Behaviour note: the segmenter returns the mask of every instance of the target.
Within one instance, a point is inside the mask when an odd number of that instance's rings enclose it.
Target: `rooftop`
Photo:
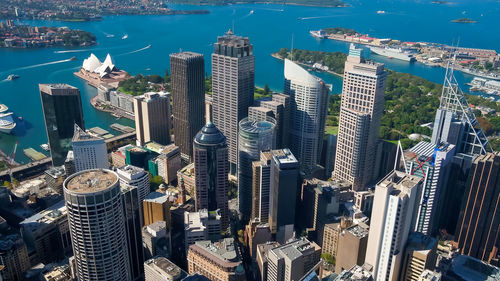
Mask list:
[[[78,142],[93,141],[100,140],[105,141],[102,138],[93,136],[82,129],[76,124],[74,124],[74,134],[72,140],[74,142]]]
[[[197,134],[195,137],[195,142],[199,144],[206,145],[216,145],[225,144],[226,142],[226,138],[223,134],[212,122],[208,122]]]
[[[297,165],[298,167],[298,162],[294,155],[293,156],[292,152],[287,148],[284,149],[272,150],[272,154],[273,156],[280,165]]]
[[[396,196],[402,197],[408,194],[409,190],[419,184],[422,179],[414,175],[409,175],[403,172],[397,170],[390,173],[380,181],[377,184],[377,188],[385,188],[392,187],[393,189],[391,195]]]
[[[491,281],[500,280],[500,269],[494,266],[488,264],[480,260],[464,255],[460,255],[452,259],[452,266],[451,268],[454,273],[459,276],[464,280],[487,281]]]
[[[170,57],[175,57],[183,59],[195,58],[199,58],[199,57],[203,58],[203,55],[198,53],[186,51],[184,52],[174,53],[170,54]]]
[[[64,167],[60,166],[55,166],[57,167],[51,167],[51,168],[46,170],[45,173],[49,175],[54,178],[55,178],[66,175],[65,174],[65,172]]]
[[[52,91],[54,90],[69,89],[78,90],[77,88],[68,84],[60,83],[56,83],[58,84],[39,84],[39,87],[40,91],[41,91],[48,94],[61,93],[61,91]]]
[[[24,228],[32,232],[34,232],[44,227],[42,226],[46,226],[59,219],[67,214],[66,208],[64,199],[42,211],[32,216],[27,218],[19,224]]]
[[[318,250],[322,249],[315,243],[308,240],[304,238],[301,238],[275,248],[271,250],[277,256],[282,258],[286,258],[292,260],[296,259],[302,256],[307,250],[311,249]]]
[[[347,229],[347,231],[351,233],[353,235],[358,238],[362,238],[367,237],[369,233],[369,229],[367,225],[362,223],[353,226]]]
[[[364,281],[373,280],[371,274],[368,270],[361,266],[357,265],[353,266],[350,270],[345,270],[333,281]]]
[[[118,178],[117,174],[109,170],[100,169],[98,170],[86,170],[75,174],[70,177],[66,180],[64,185],[66,189],[72,192],[79,193],[90,193],[102,191],[114,186],[116,182],[117,184]]]
[[[162,204],[168,201],[168,195],[158,192],[155,191],[150,193],[145,197],[144,201],[149,202],[157,203],[158,204]]]
[[[247,117],[247,118],[242,119],[239,123],[239,129],[247,133],[260,134],[258,133],[268,132],[274,129],[276,125],[276,121],[275,119],[271,117],[267,117],[266,120],[256,121],[257,120],[252,120]]]
[[[166,275],[174,277],[177,277],[183,274],[183,273],[182,269],[166,258],[164,257],[157,257],[146,261],[145,264],[148,265],[155,270],[161,275]]]
[[[232,262],[241,262],[238,256],[235,248],[234,239],[232,238],[226,238],[217,242],[212,242],[207,240],[203,241],[197,241],[194,245],[199,247],[209,253],[214,257],[219,259],[223,261]]]

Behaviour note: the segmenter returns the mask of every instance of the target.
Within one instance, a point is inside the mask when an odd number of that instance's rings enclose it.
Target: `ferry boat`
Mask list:
[[[378,9],[377,14],[384,14],[387,12],[383,10],[379,10]]]
[[[14,74],[10,74],[7,78],[7,80],[11,81],[19,78],[21,76]]]
[[[123,40],[128,38],[128,34],[125,34],[122,38]]]
[[[410,62],[414,62],[416,59],[412,53],[409,50],[398,47],[397,48],[389,47],[388,46],[384,48],[380,47],[370,46],[369,48],[371,52],[372,52],[378,55]]]
[[[8,107],[2,104],[0,104],[0,132],[8,134],[10,134],[12,130],[16,127],[16,123],[13,118],[13,114],[12,112],[8,112]]]
[[[310,33],[313,37],[322,39],[326,38],[327,35],[326,35],[325,31],[321,29],[322,30],[320,30],[315,31],[311,30]]]
[[[485,73],[481,71],[475,71],[467,68],[463,68],[459,70],[465,73],[478,77],[480,77],[493,80],[500,80],[500,75],[495,74],[491,73]]]

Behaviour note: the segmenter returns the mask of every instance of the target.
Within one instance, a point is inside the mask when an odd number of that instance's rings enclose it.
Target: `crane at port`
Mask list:
[[[18,141],[16,141],[13,152],[10,157],[9,164],[9,172],[11,187],[12,189],[14,186],[14,179],[12,171],[12,167],[14,163],[15,156],[16,150],[17,152]]]

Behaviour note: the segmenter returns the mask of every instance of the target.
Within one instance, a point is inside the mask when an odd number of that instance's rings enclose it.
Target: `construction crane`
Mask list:
[[[18,141],[16,141],[13,152],[10,157],[9,166],[9,174],[10,178],[11,188],[14,188],[14,178],[12,172],[12,167],[14,163],[15,156],[16,150],[17,152]]]

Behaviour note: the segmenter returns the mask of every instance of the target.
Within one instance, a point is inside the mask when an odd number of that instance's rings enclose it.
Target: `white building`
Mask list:
[[[327,87],[322,80],[314,76],[297,64],[285,58],[285,65],[284,72],[285,80],[284,93],[289,95],[291,107],[289,125],[289,148],[301,164],[301,169],[308,171],[318,164],[321,153],[326,119],[329,91]]]
[[[82,130],[79,126],[75,124],[73,137],[72,142],[73,152],[75,171],[77,172],[85,170],[94,169],[105,169],[109,168],[109,164],[106,144],[103,138],[93,136]]]
[[[147,172],[143,169],[132,165],[124,165],[126,166],[119,167],[116,171],[119,177],[120,183],[122,185],[126,185],[135,186],[138,190],[139,200],[140,204],[140,208],[142,211],[142,202],[150,192],[149,176]]]
[[[146,281],[174,281],[179,280],[187,275],[182,269],[166,258],[162,257],[156,257],[151,259],[144,262],[145,278]]]
[[[399,276],[400,269],[405,246],[408,239],[408,235],[414,224],[418,198],[418,191],[421,187],[421,178],[398,171],[394,171],[389,174],[376,185],[370,228],[367,247],[365,262],[374,268],[372,272],[375,280],[386,280],[397,281]]]
[[[102,281],[131,280],[130,266],[128,254],[127,239],[120,188],[117,174],[110,170],[98,169],[77,172],[64,181],[64,194],[73,249],[76,275],[79,281]]]
[[[104,77],[113,71],[117,70],[117,69],[113,62],[109,53],[107,55],[104,62],[102,64],[100,61],[96,56],[92,53],[89,57],[83,61],[82,69],[86,71],[99,74],[100,77]]]
[[[184,212],[184,222],[185,244],[185,249],[187,253],[190,244],[191,245],[197,241],[210,240],[215,241],[219,239],[221,231],[221,216],[214,211],[208,212],[205,208],[197,212]]]

